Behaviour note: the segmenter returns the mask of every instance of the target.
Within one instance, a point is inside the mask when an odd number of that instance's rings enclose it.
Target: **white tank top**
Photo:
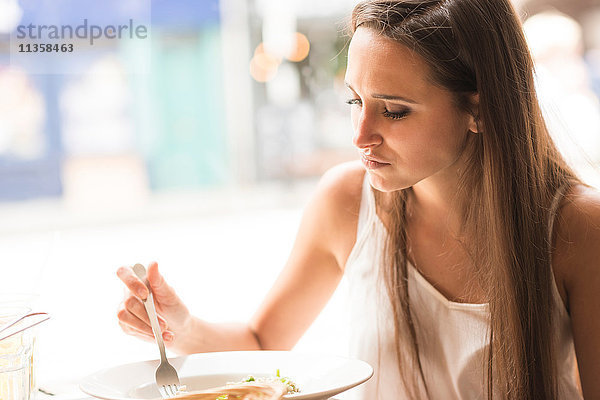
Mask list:
[[[484,363],[487,358],[489,338],[489,312],[487,304],[470,304],[450,301],[433,286],[409,263],[408,267],[409,293],[419,349],[420,359],[431,400],[476,399],[486,399],[484,371]],[[350,355],[372,364],[375,373],[369,381],[350,391],[343,399],[370,400],[390,400],[409,399],[403,388],[398,372],[394,342],[393,318],[385,287],[379,275],[382,263],[382,248],[388,232],[376,213],[375,200],[368,178],[365,173],[358,223],[357,239],[346,264],[345,277],[349,291],[348,304],[350,323]],[[575,356],[570,320],[553,278],[553,291],[556,307],[556,357],[558,368],[559,399],[582,399],[573,376]],[[553,203],[552,216],[561,196],[560,192]]]

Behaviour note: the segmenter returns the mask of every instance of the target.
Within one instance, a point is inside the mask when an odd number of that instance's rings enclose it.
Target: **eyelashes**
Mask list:
[[[385,116],[383,117],[389,118],[393,120],[399,120],[404,118],[409,115],[410,111],[408,110],[404,110],[400,112],[394,113],[390,112],[387,110],[385,110],[382,114]]]
[[[406,117],[410,114],[411,110],[409,109],[405,109],[399,112],[390,112],[389,110],[385,109],[382,113],[383,116],[392,120],[400,120]],[[356,105],[361,106],[363,102],[359,99],[347,99],[346,104],[352,105]]]

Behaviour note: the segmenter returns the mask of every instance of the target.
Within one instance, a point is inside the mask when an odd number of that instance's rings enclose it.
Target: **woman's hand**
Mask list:
[[[152,290],[156,309],[163,338],[167,347],[172,347],[177,339],[183,338],[188,334],[192,318],[187,308],[171,287],[166,282],[158,270],[157,262],[153,262],[148,265],[147,272],[147,278]],[[148,316],[142,300],[146,299],[149,293],[145,284],[138,278],[130,267],[120,267],[117,271],[117,275],[125,284],[128,290],[123,301],[120,306],[117,314],[120,325],[124,332],[148,341],[154,341],[154,337]]]

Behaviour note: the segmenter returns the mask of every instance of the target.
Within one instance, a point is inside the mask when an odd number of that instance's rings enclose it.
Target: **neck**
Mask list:
[[[464,165],[462,157],[449,167],[413,185],[408,198],[408,220],[431,230],[449,232],[457,236],[461,229],[465,214],[464,206],[468,201],[467,196],[459,194],[457,190],[459,183],[459,175],[460,167]]]

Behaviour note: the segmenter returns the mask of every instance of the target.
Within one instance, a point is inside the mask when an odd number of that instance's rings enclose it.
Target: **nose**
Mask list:
[[[376,146],[382,143],[382,137],[378,132],[377,125],[373,119],[375,117],[369,115],[364,108],[355,116],[353,143],[358,149],[365,149]]]

